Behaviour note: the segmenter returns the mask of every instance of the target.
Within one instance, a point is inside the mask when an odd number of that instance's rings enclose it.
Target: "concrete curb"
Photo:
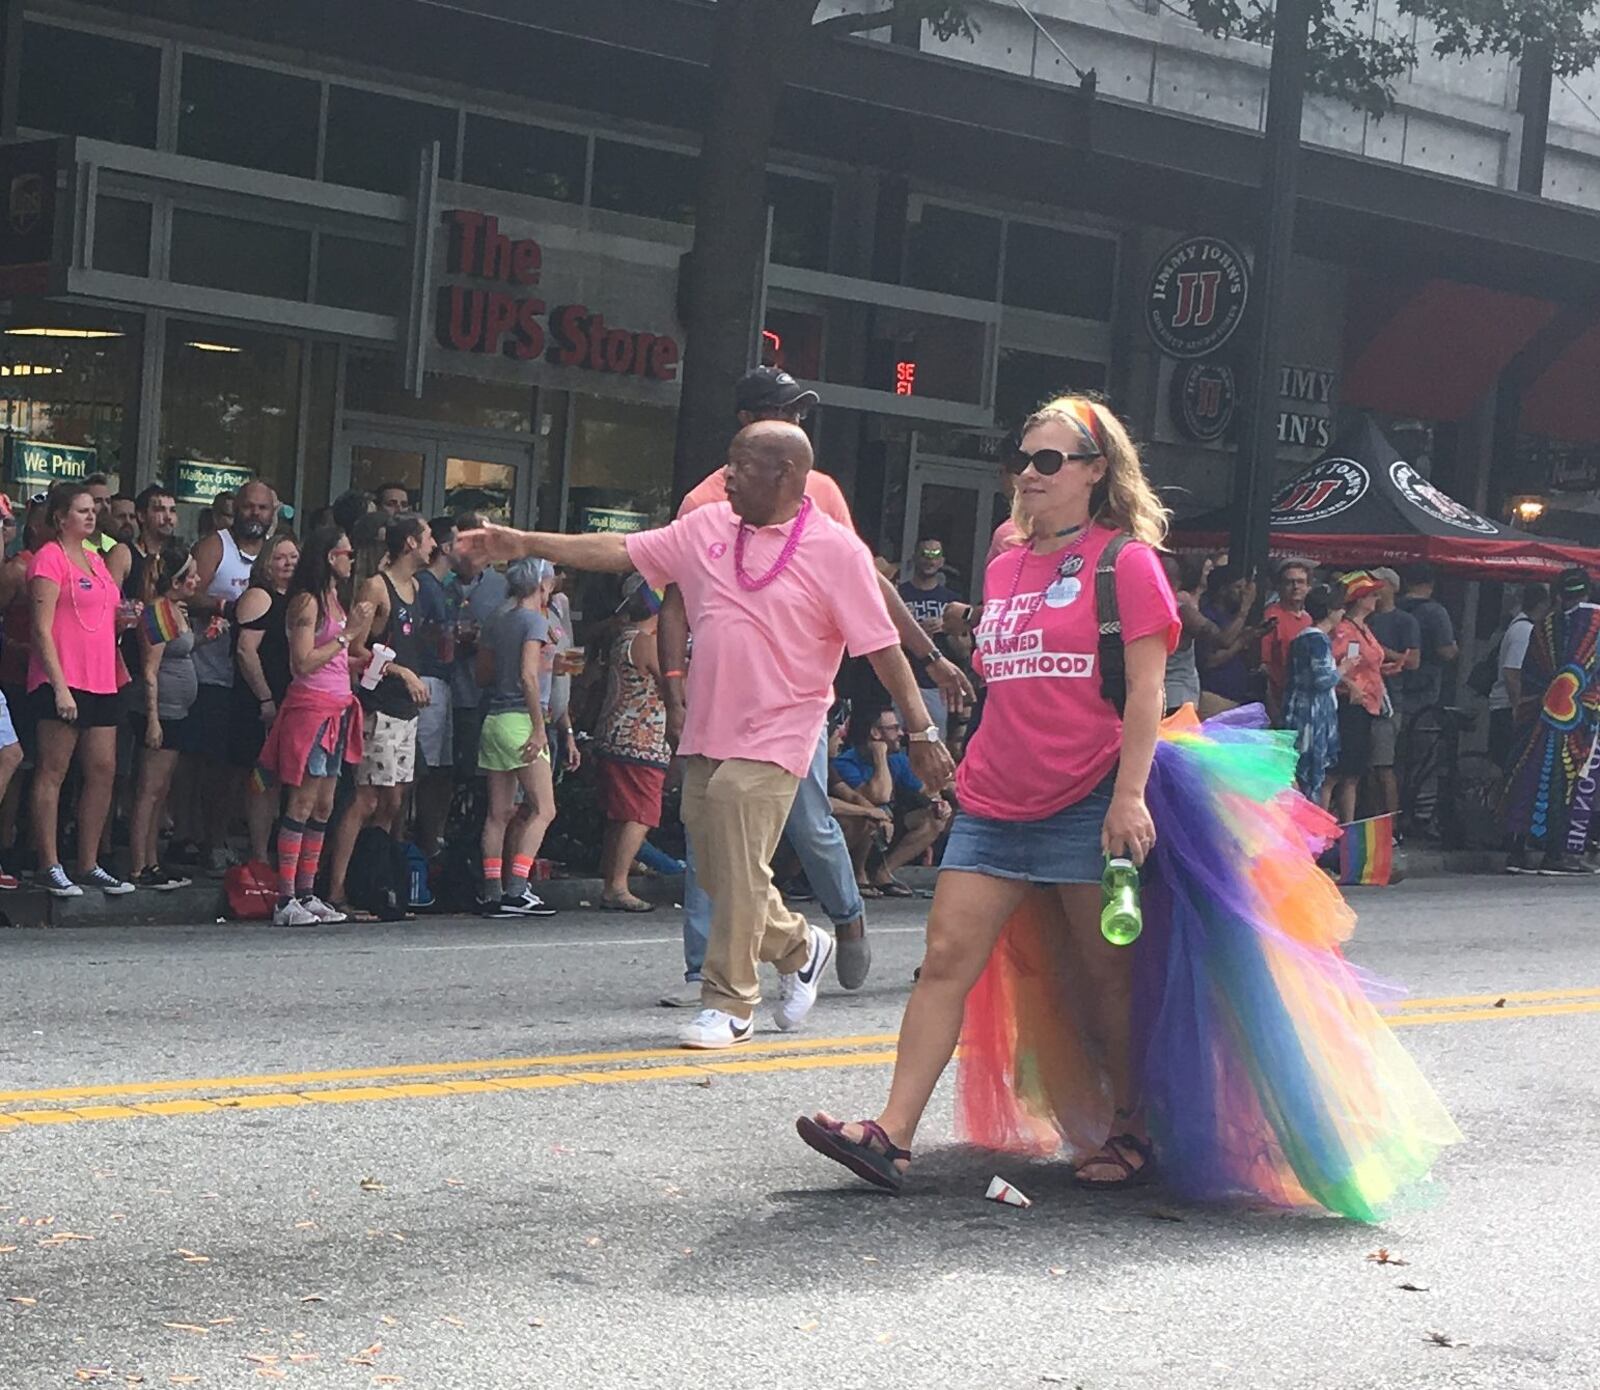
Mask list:
[[[223,924],[227,916],[221,881],[202,878],[189,887],[168,892],[140,891],[112,899],[90,889],[81,898],[58,900],[32,886],[0,896],[0,924],[21,928]],[[1404,847],[1395,853],[1396,880],[1501,873],[1506,858],[1502,852]],[[626,919],[630,914],[599,912],[601,880],[587,878],[558,878],[534,884],[536,893],[561,911],[593,910],[594,919]],[[632,880],[632,892],[657,906],[653,920],[674,922],[683,900],[683,877],[645,876]],[[903,880],[918,890],[932,891],[938,872],[930,868],[909,868],[901,872]]]

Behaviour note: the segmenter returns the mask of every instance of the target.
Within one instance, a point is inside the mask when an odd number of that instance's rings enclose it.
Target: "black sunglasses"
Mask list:
[[[1019,475],[1031,464],[1041,476],[1051,476],[1057,473],[1066,462],[1088,462],[1103,456],[1099,451],[1084,453],[1075,452],[1065,453],[1057,449],[1048,448],[1029,453],[1019,450],[1004,461],[1004,467],[1010,474]]]

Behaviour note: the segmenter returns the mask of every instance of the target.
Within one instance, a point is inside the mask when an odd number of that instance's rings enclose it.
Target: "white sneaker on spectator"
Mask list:
[[[779,976],[779,997],[773,1008],[774,1021],[780,1030],[789,1031],[799,1027],[814,1006],[823,974],[835,951],[834,937],[812,924],[809,928],[811,939],[811,952],[804,967],[793,973]]]
[[[316,922],[327,924],[341,923],[347,920],[347,914],[332,907],[313,894],[300,897],[298,903]]]
[[[706,1007],[680,1033],[680,1047],[695,1050],[717,1050],[729,1048],[748,1041],[754,1036],[753,1018],[740,1019],[724,1011]]]
[[[300,901],[292,898],[285,903],[281,904],[275,908],[272,919],[275,926],[286,927],[295,927],[319,925],[321,920],[317,917]]]
[[[541,917],[550,917],[556,915],[556,909],[548,905],[528,888],[524,888],[520,894],[502,896],[501,907],[503,911],[518,916]]]

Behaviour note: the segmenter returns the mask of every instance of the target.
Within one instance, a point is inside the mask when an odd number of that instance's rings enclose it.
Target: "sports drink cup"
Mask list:
[[[382,643],[374,645],[372,660],[361,678],[361,686],[369,691],[375,690],[381,680],[388,665],[395,659],[396,651]]]
[[[1107,858],[1103,879],[1103,905],[1101,917],[1101,933],[1109,943],[1119,946],[1131,945],[1142,933],[1142,914],[1139,897],[1139,877],[1137,868],[1128,857]]]

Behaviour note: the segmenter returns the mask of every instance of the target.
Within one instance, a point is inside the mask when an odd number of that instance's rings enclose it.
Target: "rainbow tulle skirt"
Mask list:
[[[1133,947],[1132,1062],[1164,1184],[1181,1196],[1204,1200],[1246,1198],[1289,1207],[1319,1207],[1361,1221],[1379,1220],[1399,1193],[1426,1175],[1442,1147],[1460,1139],[1456,1125],[1378,1011],[1388,989],[1344,958],[1355,917],[1315,858],[1338,833],[1333,819],[1295,792],[1293,735],[1261,727],[1259,708],[1200,724],[1187,708],[1164,723],[1146,795],[1159,838],[1143,876],[1144,933]],[[1054,895],[1040,890],[1012,918],[966,1007],[957,1116],[963,1136],[985,1147],[1035,1154],[1090,1155],[1113,1133],[1110,1092],[1092,1042],[1078,1028],[1086,1012],[1054,945],[1064,927]]]

